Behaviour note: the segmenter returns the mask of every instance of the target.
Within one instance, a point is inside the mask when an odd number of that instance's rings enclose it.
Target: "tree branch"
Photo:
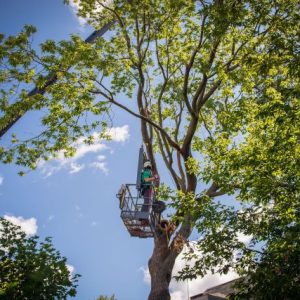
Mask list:
[[[185,193],[187,187],[186,186],[186,180],[184,171],[182,166],[180,152],[178,151],[176,151],[177,163],[178,168],[180,175],[182,183],[182,189]]]
[[[160,133],[158,132],[157,131],[158,146],[159,144],[160,151],[162,155],[163,159],[165,163],[165,164],[170,172],[173,179],[175,183],[176,187],[178,190],[181,189],[180,181],[175,171],[172,166],[173,163],[172,152],[170,156],[170,154],[168,154],[168,158],[164,150],[162,141],[160,137]]]
[[[137,113],[131,110],[127,107],[116,101],[114,98],[99,90],[94,92],[95,93],[97,93],[103,96],[111,103],[121,108],[126,111],[130,114],[142,120],[151,125],[155,128],[164,136],[165,136],[168,141],[170,145],[179,151],[180,149],[179,145],[174,141],[171,138],[165,130],[148,118],[143,115]]]
[[[195,50],[193,51],[189,62],[186,66],[184,77],[183,92],[183,94],[184,100],[190,114],[196,114],[195,110],[191,107],[188,97],[188,88],[189,78],[190,72],[193,66],[197,52],[198,54],[200,50],[202,45],[205,21],[207,17],[206,14],[203,18],[201,27],[201,31],[199,41],[197,46]]]

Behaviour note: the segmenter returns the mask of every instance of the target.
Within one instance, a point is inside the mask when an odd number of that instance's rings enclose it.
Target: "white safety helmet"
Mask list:
[[[150,167],[151,169],[152,166],[150,161],[146,161],[144,164],[144,168]]]

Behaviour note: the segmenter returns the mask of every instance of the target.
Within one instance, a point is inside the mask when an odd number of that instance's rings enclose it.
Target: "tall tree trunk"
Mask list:
[[[170,300],[169,286],[171,279],[172,275],[172,271],[177,255],[176,255],[170,259],[171,252],[168,247],[168,238],[165,233],[161,233],[160,235],[154,238],[154,248],[152,256],[149,261],[148,265],[151,278],[151,290],[149,295],[148,300]]]
[[[151,290],[149,295],[148,300],[170,300],[169,286],[172,276],[172,272],[176,259],[180,253],[183,249],[187,239],[191,233],[192,229],[192,225],[189,213],[186,213],[185,220],[182,224],[178,232],[174,233],[176,228],[174,224],[170,224],[163,230],[156,230],[156,235],[154,238],[154,248],[153,253],[148,263],[151,280]],[[169,244],[170,237],[174,232],[173,239]]]

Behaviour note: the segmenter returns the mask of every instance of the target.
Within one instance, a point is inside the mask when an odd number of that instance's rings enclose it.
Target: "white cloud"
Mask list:
[[[181,291],[177,290],[177,291],[171,293],[171,299],[174,300],[183,300],[190,299]]]
[[[69,272],[69,278],[71,281],[73,277],[75,272],[75,267],[73,265],[67,264],[66,265],[67,269]]]
[[[246,245],[248,245],[253,237],[252,235],[246,235],[240,232],[237,233],[237,238],[238,240]]]
[[[102,155],[98,155],[100,156],[97,156],[97,160],[102,161],[106,159],[106,156]]]
[[[70,0],[70,1],[69,5],[72,12],[77,19],[77,22],[78,20],[80,26],[82,27],[86,25],[87,21],[86,19],[81,17],[77,15],[79,6],[79,4],[77,1],[76,3],[72,0]]]
[[[74,275],[72,274],[76,271],[75,270],[74,266],[70,265],[71,264],[66,264],[66,266],[71,275]]]
[[[202,278],[198,278],[194,280],[176,282],[173,278],[170,285],[171,294],[171,298],[177,297],[173,299],[179,300],[183,300],[188,299],[188,295],[191,296],[198,294],[205,291],[207,289],[212,287],[232,280],[238,277],[236,273],[230,271],[227,275],[212,274],[208,274]]]
[[[37,224],[37,220],[34,218],[24,219],[23,217],[19,216],[19,217],[4,215],[4,219],[5,219],[16,225],[20,226],[22,231],[23,231],[29,236],[35,235],[37,232],[38,227]]]
[[[69,173],[71,174],[76,173],[83,169],[85,166],[84,164],[71,163],[70,165],[70,169]]]
[[[75,2],[73,1],[75,0],[70,0],[69,6],[70,6],[72,12],[77,19],[81,27],[85,26],[87,23],[87,19],[82,17],[78,16],[78,10],[80,6],[80,0]],[[100,13],[103,9],[100,5],[96,3],[96,8],[93,12]],[[107,5],[111,3],[112,1],[113,0],[109,0],[105,1],[102,1]]]
[[[178,281],[172,278],[170,285],[170,292],[172,300],[185,300],[192,296],[203,292],[207,289],[212,287],[229,281],[234,279],[238,277],[235,272],[230,272],[226,275],[212,274],[208,274],[202,278],[200,277],[194,280]],[[173,270],[172,275],[174,276],[186,265],[186,261],[183,258],[183,254],[180,254],[176,260]],[[141,267],[140,269],[143,273],[143,280],[146,284],[150,285],[151,281],[149,270],[147,267]]]
[[[86,144],[84,137],[79,138],[72,146],[76,149],[75,156],[68,158],[66,158],[63,151],[61,151],[57,154],[55,158],[50,159],[48,162],[44,161],[39,161],[38,167],[41,171],[42,174],[46,177],[48,177],[59,171],[64,170],[68,171],[69,174],[73,174],[77,173],[81,171],[87,167],[95,168],[102,171],[106,175],[108,175],[109,170],[107,166],[106,156],[100,153],[112,149],[107,146],[108,142],[104,140],[99,137],[99,133],[94,132],[92,135],[94,143],[92,144]],[[107,130],[106,134],[110,137],[111,141],[118,143],[122,143],[129,139],[130,136],[129,131],[129,125],[125,125],[120,127],[114,127]],[[111,150],[110,155],[114,154]],[[97,155],[95,161],[95,153]],[[85,161],[83,162],[83,158]]]
[[[100,142],[99,141],[94,144],[90,145],[84,144],[83,140],[81,140],[75,145],[76,149],[76,153],[73,157],[69,158],[61,157],[60,159],[62,162],[67,161],[75,161],[81,158],[87,154],[90,153],[97,153],[101,151],[106,150],[108,147],[104,144]]]
[[[4,180],[4,177],[0,175],[0,185],[2,185]]]
[[[130,138],[129,131],[129,126],[127,125],[125,125],[121,127],[115,127],[108,130],[107,133],[111,138],[113,141],[118,142],[123,142]]]
[[[42,161],[42,162],[38,164],[38,168],[40,169],[42,174],[43,174],[45,178],[52,176],[55,173],[61,170],[62,169],[62,165],[56,163],[56,164],[51,161],[46,162]]]
[[[102,171],[105,175],[108,175],[109,171],[106,165],[106,162],[100,162],[96,161],[91,163],[91,167],[95,168]]]
[[[139,271],[142,271],[143,275],[143,280],[146,284],[150,285],[151,284],[151,280],[150,273],[148,267],[144,268],[146,267],[143,266],[139,268]]]
[[[187,299],[188,295],[191,296],[198,294],[204,291],[209,288],[232,280],[237,277],[237,274],[233,272],[229,272],[229,273],[225,275],[213,274],[210,273],[202,278],[200,277],[194,280],[182,281],[178,281],[178,282],[174,279],[171,280],[170,288],[171,292],[171,297],[177,300],[183,300]],[[172,274],[173,276],[177,274],[186,264],[186,262],[183,258],[182,252],[178,257],[175,263]],[[193,250],[197,253],[196,249]],[[200,256],[200,251],[198,253]]]

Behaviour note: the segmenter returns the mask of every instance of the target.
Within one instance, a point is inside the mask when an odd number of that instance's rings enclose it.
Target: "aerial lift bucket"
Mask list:
[[[166,208],[164,201],[157,201],[154,195],[151,203],[145,203],[145,200],[141,194],[142,186],[142,174],[144,162],[147,160],[147,156],[144,150],[142,145],[139,150],[136,184],[128,184],[122,185],[116,197],[119,199],[119,206],[121,210],[121,217],[125,225],[131,236],[136,236],[142,238],[153,237],[155,233],[155,229],[159,224],[162,211]],[[159,178],[158,176],[156,184],[159,185]],[[136,189],[134,192],[131,188],[136,187]]]

